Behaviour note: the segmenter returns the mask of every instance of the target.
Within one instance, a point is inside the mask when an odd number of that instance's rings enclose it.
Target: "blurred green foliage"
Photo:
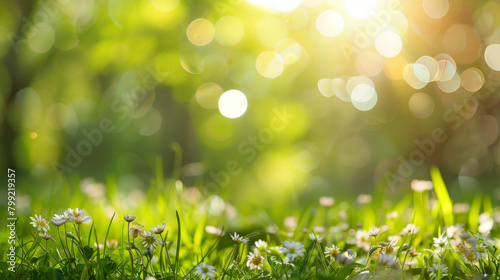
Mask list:
[[[412,179],[430,179],[429,166],[438,165],[449,183],[448,190],[455,202],[466,201],[475,193],[484,192],[496,203],[500,197],[496,189],[500,159],[498,136],[498,74],[485,63],[484,48],[497,42],[500,8],[496,1],[453,1],[445,18],[433,19],[422,12],[421,1],[402,1],[393,6],[403,14],[403,20],[388,24],[399,32],[404,47],[396,59],[380,57],[373,43],[364,49],[355,44],[375,18],[357,19],[350,15],[343,1],[305,1],[291,12],[278,12],[244,1],[183,1],[169,0],[135,1],[48,0],[3,2],[0,14],[0,117],[2,166],[17,170],[17,208],[19,215],[93,203],[109,216],[109,207],[145,211],[136,214],[165,213],[164,201],[151,209],[139,207],[155,198],[161,188],[174,189],[179,183],[204,198],[211,197],[246,214],[256,214],[259,208],[279,218],[284,210],[305,207],[321,194],[335,197],[339,200],[355,199],[359,194],[373,194],[395,201],[411,192],[409,185]],[[445,92],[434,80],[418,90],[403,77],[403,66],[427,55],[434,57],[446,52],[456,60],[457,75],[473,67],[482,75],[480,89],[469,93],[465,76],[456,92]],[[363,59],[374,56],[383,63],[377,74],[371,76],[378,98],[374,107],[361,112],[341,94],[318,86],[321,79],[341,78],[345,84],[352,77],[368,75]],[[235,88],[245,94],[248,106],[242,117],[232,119],[224,117],[217,102],[221,93]],[[326,9],[338,10],[345,22],[342,33],[334,38],[322,36],[316,28],[316,17]],[[414,164],[401,181],[391,182],[392,177],[416,151],[424,155],[421,164]],[[256,63],[261,54],[271,51],[280,55],[278,66],[272,66],[275,60]],[[392,9],[393,1],[378,1],[376,13]],[[444,133],[446,140],[440,143],[431,140],[436,129]],[[463,50],[451,49],[447,41],[465,44]],[[412,98],[418,91],[426,94],[421,104]]]

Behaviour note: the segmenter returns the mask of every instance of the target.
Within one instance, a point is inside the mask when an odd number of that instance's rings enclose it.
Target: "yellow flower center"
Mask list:
[[[256,266],[258,266],[262,264],[262,260],[260,256],[254,256],[252,259],[251,263]]]
[[[39,225],[42,227],[46,227],[47,225],[48,224],[44,221],[40,221]]]
[[[289,250],[290,253],[295,253],[296,249],[295,247],[290,247]]]
[[[208,273],[209,271],[208,267],[203,267],[202,270],[203,273]]]

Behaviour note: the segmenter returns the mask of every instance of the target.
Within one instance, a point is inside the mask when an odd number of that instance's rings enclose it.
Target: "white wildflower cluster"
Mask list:
[[[145,230],[145,226],[135,222],[136,216],[125,214],[124,219],[128,224],[128,232],[132,237],[132,243],[135,243],[135,238],[142,237],[141,243],[145,249],[149,249],[152,253],[158,245],[164,245],[161,237],[166,227],[166,223],[162,223],[151,228],[147,231]],[[160,238],[159,238],[155,235],[160,235]]]

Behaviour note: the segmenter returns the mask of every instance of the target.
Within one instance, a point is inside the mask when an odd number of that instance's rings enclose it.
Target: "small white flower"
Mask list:
[[[268,245],[268,243],[260,239],[254,243],[256,248],[260,250],[261,249],[265,249],[263,250],[267,249]]]
[[[318,235],[313,234],[315,233],[311,233],[310,232],[309,237],[312,241],[320,243],[320,241],[321,243],[323,239],[324,238]]]
[[[470,237],[468,240],[469,244],[471,245],[472,251],[476,254],[476,258],[479,259],[483,258],[488,259],[488,251],[487,247],[489,247],[494,246],[493,241],[492,239],[486,236],[484,236],[480,233],[478,233],[476,237]]]
[[[130,230],[131,235],[132,233],[133,238],[137,238],[138,236],[143,234],[144,226],[136,222],[133,222],[131,227]]]
[[[410,223],[401,231],[401,233],[399,234],[404,235],[408,234],[412,235],[418,232],[420,228],[415,226],[414,224]]]
[[[396,260],[392,255],[384,254],[379,254],[377,260],[379,264],[380,265],[390,267],[394,269],[399,270],[399,265]]]
[[[40,231],[39,236],[46,240],[50,240],[49,239],[55,242],[56,240],[50,236],[47,232],[44,231],[43,233],[41,232]]]
[[[305,248],[304,247],[301,243],[293,241],[284,241],[283,245],[279,249],[281,253],[286,255],[285,262],[293,261],[297,256],[303,257],[305,252]]]
[[[118,240],[116,239],[107,239],[106,244],[107,248],[111,250],[113,250],[117,248],[118,246]]]
[[[433,245],[439,249],[444,249],[448,243],[448,239],[445,233],[439,237],[436,238],[435,236],[433,239]]]
[[[94,245],[95,248],[99,248],[100,250],[103,249],[104,249],[104,245],[99,243],[99,244],[95,242]]]
[[[152,232],[156,234],[161,234],[164,230],[166,226],[166,224],[164,223],[160,224],[162,225],[158,225],[154,227],[151,229],[149,230]]]
[[[155,249],[158,244],[161,244],[157,237],[156,238],[155,234],[150,231],[146,234],[146,231],[144,231],[142,236],[143,236],[142,242],[143,246],[147,249],[149,249],[152,251],[156,250]]]
[[[251,269],[258,269],[260,270],[264,262],[264,258],[256,248],[253,253],[251,252],[248,254],[247,259],[247,267],[249,267]]]
[[[136,218],[136,216],[130,215],[125,214],[124,216],[124,220],[130,223],[131,222],[135,220]]]
[[[357,254],[356,252],[352,252],[351,248],[350,250],[349,248],[347,251],[342,254],[338,254],[336,257],[336,261],[345,266],[353,263],[355,258]]]
[[[31,224],[39,230],[37,231],[41,231],[43,230],[45,232],[49,230],[50,229],[49,222],[44,218],[40,215],[35,214],[35,218],[31,217],[29,218],[33,221],[29,223]]]
[[[215,267],[208,265],[204,262],[197,266],[196,267],[194,274],[199,275],[204,279],[205,277],[209,277],[210,279],[214,279],[216,272],[216,271]]]
[[[319,198],[319,202],[321,206],[325,207],[329,207],[333,206],[333,205],[335,201],[333,197],[329,197],[323,196]]]
[[[374,227],[373,227],[369,230],[368,234],[369,236],[374,237],[378,236],[380,233],[380,228]]]
[[[268,243],[264,241],[259,239],[259,240],[254,243],[256,248],[261,254],[266,255],[267,253]]]
[[[441,270],[441,276],[447,276],[448,270],[448,269],[445,264],[433,263],[432,267],[429,268],[430,275],[428,275],[432,278],[437,277],[438,275],[438,271]]]
[[[389,213],[386,215],[387,220],[388,219],[394,219],[398,217],[398,213],[397,211],[393,211]]]
[[[76,224],[86,224],[90,223],[91,219],[91,217],[87,216],[80,216],[75,218],[74,217],[73,222]]]
[[[241,243],[246,244],[250,241],[249,240],[248,238],[244,238],[241,236],[239,236],[235,231],[234,235],[229,234],[231,235],[230,236],[233,241],[237,243]]]
[[[85,216],[85,212],[83,208],[81,209],[78,208],[74,209],[68,208],[64,213],[63,215],[67,216],[69,220],[70,221],[74,222],[74,220],[82,216]]]
[[[54,216],[50,221],[53,225],[58,227],[59,226],[63,225],[65,223],[69,220],[69,218],[65,212],[63,215],[54,214]]]
[[[411,183],[411,187],[413,191],[418,192],[422,192],[426,191],[434,189],[433,188],[433,184],[431,181],[417,180],[413,180]]]
[[[326,247],[324,252],[325,256],[329,257],[333,260],[335,260],[338,254],[339,256],[340,252],[340,248],[334,245],[330,246],[332,247]]]
[[[399,241],[399,239],[393,239],[388,242],[379,242],[379,243],[382,247],[382,253],[388,255],[396,253],[399,248],[399,246],[396,246]]]
[[[366,251],[368,251],[370,247],[370,236],[366,230],[357,230],[355,235],[356,239],[356,245]]]

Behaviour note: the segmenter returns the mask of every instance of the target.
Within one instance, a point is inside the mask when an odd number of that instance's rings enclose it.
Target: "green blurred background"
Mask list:
[[[500,69],[500,4],[495,1],[351,1],[301,0],[287,1],[249,1],[237,0],[203,1],[156,0],[138,1],[46,0],[42,1],[3,1],[0,13],[0,115],[2,171],[9,167],[17,171],[17,210],[19,215],[40,212],[48,205],[55,208],[79,207],[68,203],[83,200],[103,207],[117,207],[109,197],[109,182],[115,182],[113,191],[123,209],[135,209],[148,202],[145,195],[151,186],[165,186],[155,181],[162,173],[170,187],[183,185],[196,197],[221,199],[244,214],[253,214],[259,208],[275,216],[291,207],[302,207],[321,196],[333,196],[338,201],[355,199],[359,194],[371,194],[376,185],[387,187],[386,198],[396,200],[411,192],[410,180],[429,179],[429,166],[438,165],[455,202],[466,201],[475,193],[484,192],[498,204],[500,194],[497,190],[500,161],[498,136]],[[400,179],[391,180],[404,161],[423,153],[417,142],[426,143],[429,152]],[[429,142],[436,128],[446,139],[443,143]],[[233,88],[244,94],[228,94],[227,103],[220,103],[220,96]],[[396,41],[385,41],[379,36],[384,32],[397,35]],[[391,55],[399,37],[402,49]],[[351,93],[360,84],[372,86]],[[282,126],[275,119],[279,114]]]

